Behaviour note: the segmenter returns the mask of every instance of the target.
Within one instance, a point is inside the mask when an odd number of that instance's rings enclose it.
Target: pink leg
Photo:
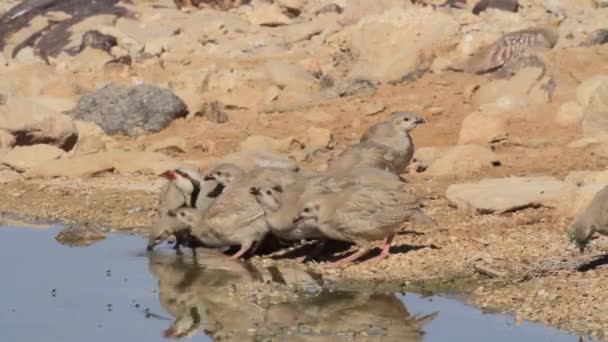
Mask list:
[[[359,250],[351,255],[336,261],[327,265],[328,268],[336,268],[340,267],[347,266],[353,261],[364,255],[369,251],[369,247],[361,247]]]
[[[377,256],[367,261],[370,262],[377,262],[382,260],[386,258],[390,255],[390,248],[392,241],[394,237],[394,233],[385,238],[384,241],[381,253]]]
[[[251,255],[253,255],[255,254],[257,250],[260,246],[262,242],[263,238],[259,240],[258,240],[253,243],[253,245],[250,250],[251,251]]]
[[[231,256],[230,258],[236,260],[240,258],[251,246],[251,243],[249,243],[241,245],[241,247],[238,252]]]

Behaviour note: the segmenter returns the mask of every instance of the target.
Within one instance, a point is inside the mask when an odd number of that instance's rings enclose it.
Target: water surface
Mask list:
[[[60,227],[46,230],[0,227],[0,257],[4,272],[0,286],[0,330],[3,341],[51,342],[90,341],[167,341],[165,336],[204,341],[447,341],[565,341],[578,342],[578,337],[556,329],[533,323],[515,324],[511,316],[486,314],[447,296],[424,297],[412,293],[402,294],[366,292],[340,289],[326,284],[322,277],[303,268],[255,267],[249,264],[233,262],[220,256],[207,258],[196,264],[187,256],[180,258],[166,245],[149,255],[145,253],[145,239],[136,236],[110,235],[107,239],[88,247],[67,247],[56,242],[54,238]]]

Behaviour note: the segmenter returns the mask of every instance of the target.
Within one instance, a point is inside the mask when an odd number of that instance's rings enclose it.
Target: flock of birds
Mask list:
[[[175,248],[200,246],[221,249],[236,246],[241,248],[231,258],[236,259],[243,257],[248,250],[252,255],[268,233],[283,241],[317,240],[317,245],[311,254],[298,261],[317,256],[328,239],[356,244],[358,251],[327,266],[332,267],[344,267],[368,253],[372,241],[383,240],[382,253],[369,261],[380,260],[388,257],[391,244],[396,232],[404,222],[412,219],[435,224],[433,220],[422,212],[417,198],[405,189],[403,180],[399,176],[413,158],[414,146],[410,132],[426,120],[411,112],[396,112],[389,119],[367,129],[358,143],[349,146],[330,163],[326,171],[317,173],[300,170],[295,163],[274,163],[270,160],[248,170],[231,163],[221,163],[205,174],[184,169],[171,169],[162,174],[169,180],[159,195],[159,219],[151,226],[147,249],[152,250],[154,246],[175,235]]]

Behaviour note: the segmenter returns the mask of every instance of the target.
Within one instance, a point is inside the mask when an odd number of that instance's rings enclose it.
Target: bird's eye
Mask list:
[[[223,174],[220,172],[215,173],[218,175],[216,176],[220,176]]]
[[[269,190],[268,189],[265,193],[268,195],[271,195],[271,191]]]
[[[181,212],[180,215],[181,217],[185,217],[185,213]]]
[[[308,212],[311,210],[308,208],[304,208],[303,212]]]
[[[409,118],[404,118],[404,121],[407,121],[405,122],[409,121]]]

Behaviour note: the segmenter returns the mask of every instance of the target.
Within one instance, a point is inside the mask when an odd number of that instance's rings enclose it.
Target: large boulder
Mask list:
[[[517,72],[514,76],[508,79],[499,79],[491,81],[483,85],[475,92],[471,98],[471,102],[476,109],[485,104],[494,104],[504,110],[508,110],[523,107],[532,104],[544,104],[550,102],[550,95],[545,84],[550,80],[544,77],[544,70],[539,67],[526,67]]]
[[[357,60],[350,70],[349,78],[361,78],[381,82],[396,82],[404,80],[429,67],[432,62],[434,56],[454,45],[457,41],[459,36],[459,25],[452,15],[442,12],[434,11],[429,7],[424,8],[412,7],[405,10],[398,8],[393,8],[379,15],[367,15],[356,24],[345,29],[331,39],[343,39],[350,48]]]
[[[440,156],[430,165],[426,172],[428,174],[435,177],[454,178],[458,178],[469,177],[475,175],[484,169],[495,166],[501,165],[497,155],[487,148],[476,145],[458,145],[450,148],[442,152]]]
[[[23,172],[35,166],[48,161],[58,159],[65,155],[65,151],[55,146],[42,144],[36,144],[38,145],[26,146],[18,146],[8,152],[0,161],[1,163],[18,172]]]
[[[160,153],[126,151],[114,150],[104,152],[89,154],[78,155],[68,159],[67,158],[54,160],[39,164],[31,168],[26,175],[33,177],[64,177],[73,178],[94,176],[101,173],[113,171],[123,174],[132,174],[136,173],[145,174],[159,174],[164,171],[179,166],[176,161]]]
[[[56,146],[66,151],[72,150],[77,141],[78,137],[78,133],[73,121],[69,116],[57,113],[52,109],[39,103],[36,99],[25,97],[12,96],[7,99],[6,105],[0,105],[0,129],[11,134],[14,138],[13,144],[19,146],[23,146],[39,144],[47,144]]]
[[[108,134],[122,133],[132,136],[147,132],[157,132],[169,125],[174,119],[187,116],[188,111],[184,102],[169,90],[152,85],[144,84],[131,87],[126,87],[110,84],[90,94],[81,97],[71,114],[76,119],[95,122]]]
[[[608,137],[608,82],[599,85],[591,95],[589,101],[589,102],[584,111],[584,117],[582,123],[583,132],[586,137],[600,137],[604,138]]]
[[[446,196],[450,203],[460,209],[475,214],[504,213],[532,207],[547,207],[554,208],[559,204],[568,188],[567,184],[552,177],[511,177],[505,178],[486,179],[476,183],[451,184],[446,191]]]
[[[466,116],[463,121],[459,136],[458,144],[485,144],[505,139],[509,134],[508,128],[509,120],[508,114],[488,108],[483,108]]]

